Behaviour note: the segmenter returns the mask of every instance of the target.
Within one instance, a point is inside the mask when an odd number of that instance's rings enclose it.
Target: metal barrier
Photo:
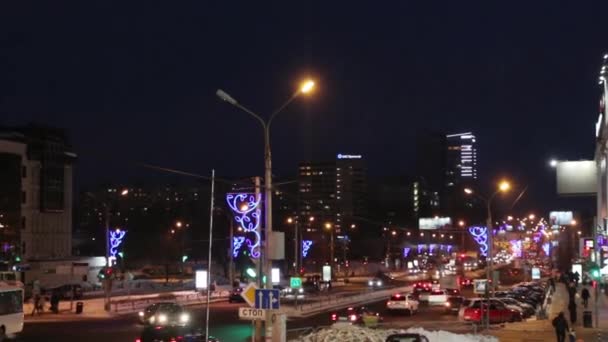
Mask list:
[[[113,311],[117,313],[123,311],[132,311],[143,308],[155,303],[166,301],[175,302],[182,305],[206,304],[206,293],[198,292],[184,295],[174,295],[162,294],[157,296],[144,298],[132,299],[125,299],[110,302],[113,307]],[[229,296],[229,291],[222,291],[218,292],[212,293],[211,300],[224,299]]]

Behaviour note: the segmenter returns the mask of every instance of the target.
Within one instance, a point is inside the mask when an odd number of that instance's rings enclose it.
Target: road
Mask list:
[[[138,322],[135,313],[106,319],[93,319],[74,321],[66,321],[57,316],[57,321],[51,322],[27,322],[23,332],[17,340],[25,342],[43,341],[50,342],[83,341],[89,342],[116,341],[135,341],[143,327]],[[252,330],[251,323],[239,320],[237,308],[247,304],[237,303],[218,302],[210,305],[210,329],[211,335],[218,337],[223,341],[237,342],[246,341]],[[442,307],[421,307],[419,313],[413,316],[391,315],[385,312],[386,299],[368,305],[371,309],[379,312],[383,315],[385,323],[390,326],[408,328],[414,321],[418,325],[436,328],[450,329],[462,325],[458,322],[456,316],[444,314]],[[306,318],[290,320],[286,323],[289,330],[311,327],[322,327],[330,324],[330,313],[326,312]],[[205,310],[202,306],[190,308],[193,322],[198,325],[204,326]],[[342,288],[334,288],[333,294],[365,291],[367,287],[363,282]],[[464,295],[471,295],[470,290],[463,292]],[[394,285],[403,286],[405,282],[399,282]]]
[[[93,342],[110,341],[114,342],[125,341],[135,341],[142,328],[134,314],[107,319],[94,319],[79,321],[31,322],[26,323],[25,328],[18,341],[45,341],[49,342],[82,341]],[[223,341],[245,341],[251,333],[251,324],[246,321],[239,320],[237,309],[245,304],[221,302],[212,304],[210,308],[210,327],[211,335],[219,337]],[[384,312],[385,300],[367,305],[374,310],[381,312],[386,322],[392,325],[407,326],[409,322],[437,321],[452,322],[456,320],[455,316],[445,315],[440,307],[434,308],[422,307],[419,313],[411,317],[400,315],[391,316]],[[326,326],[330,324],[330,313],[322,313],[311,317],[288,321],[287,328],[292,329]],[[205,308],[198,306],[190,309],[194,322],[204,326]]]

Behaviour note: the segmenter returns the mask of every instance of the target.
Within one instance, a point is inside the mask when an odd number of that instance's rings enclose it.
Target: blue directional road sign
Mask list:
[[[280,294],[279,290],[273,289],[255,289],[255,309],[279,309],[279,300]]]

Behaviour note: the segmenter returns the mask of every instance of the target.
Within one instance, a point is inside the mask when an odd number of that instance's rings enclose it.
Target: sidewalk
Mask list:
[[[491,335],[498,337],[501,342],[525,342],[548,341],[556,340],[555,332],[552,325],[552,321],[558,313],[563,311],[569,323],[568,302],[568,294],[566,286],[561,282],[556,285],[556,290],[551,299],[551,304],[548,305],[547,311],[548,319],[540,320],[533,319],[525,322],[508,324],[503,328],[491,332]],[[599,309],[599,328],[583,328],[582,318],[584,309],[581,303],[580,295],[577,295],[577,321],[574,327],[576,333],[577,341],[608,341],[608,300],[601,294],[598,305]],[[593,310],[593,296],[589,301],[589,310]],[[578,294],[583,289],[579,285]]]

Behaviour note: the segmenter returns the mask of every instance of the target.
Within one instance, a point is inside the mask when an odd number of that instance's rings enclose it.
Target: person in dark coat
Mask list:
[[[550,277],[549,282],[551,288],[551,292],[554,293],[556,289],[556,286],[555,281],[552,277],[551,279]]]
[[[569,301],[572,302],[575,300],[576,290],[576,286],[575,288],[574,283],[571,282],[569,285],[568,289],[569,297]]]
[[[59,293],[58,295],[57,291],[53,291],[50,299],[51,309],[52,312],[56,314],[59,312],[59,303],[60,299],[59,298]]]
[[[576,323],[577,317],[576,303],[573,301],[572,300],[569,304],[568,309],[569,311],[571,324],[573,325]]]
[[[568,330],[568,325],[563,312],[561,312],[553,319],[552,324],[554,327],[556,333],[557,339],[558,342],[565,342],[565,339],[566,333],[569,329]]]
[[[581,293],[581,297],[583,301],[584,308],[587,308],[588,304],[588,300],[590,297],[590,293],[589,291],[586,287],[582,289]]]

